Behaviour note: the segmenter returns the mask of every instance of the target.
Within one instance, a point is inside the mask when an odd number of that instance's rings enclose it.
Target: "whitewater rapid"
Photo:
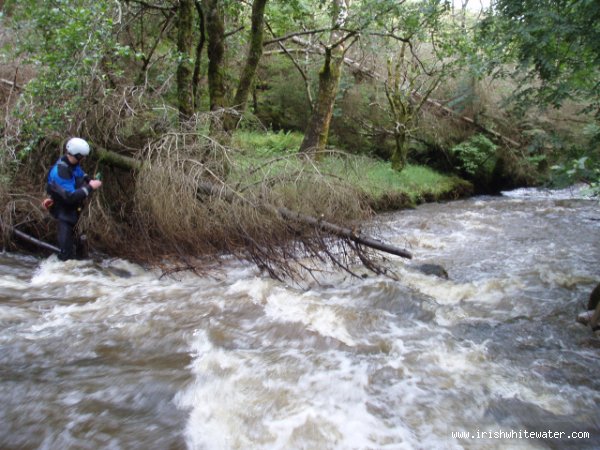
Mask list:
[[[432,204],[379,217],[377,232],[388,242],[409,249],[414,255],[413,263],[393,257],[389,262],[398,279],[373,275],[357,279],[338,273],[325,274],[321,284],[310,282],[303,286],[271,280],[246,263],[225,262],[221,271],[200,277],[183,273],[171,278],[122,260],[60,262],[54,257],[43,260],[4,252],[0,259],[0,448],[89,449],[266,449],[597,448],[600,436],[600,343],[590,330],[575,322],[592,288],[600,281],[600,214],[597,201],[529,190],[442,204]],[[520,431],[582,433],[579,439],[480,437],[483,433]],[[441,264],[449,273],[449,280],[421,274],[415,267],[423,263]],[[463,438],[458,432],[469,432],[475,437]]]

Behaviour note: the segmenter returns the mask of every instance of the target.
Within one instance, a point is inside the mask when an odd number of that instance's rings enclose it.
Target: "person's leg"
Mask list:
[[[74,226],[66,221],[59,220],[57,224],[58,231],[57,236],[58,243],[60,251],[58,258],[63,261],[74,258],[74,235],[73,237]]]
[[[86,234],[82,234],[77,236],[75,240],[75,255],[76,259],[87,259],[89,255],[89,251]]]

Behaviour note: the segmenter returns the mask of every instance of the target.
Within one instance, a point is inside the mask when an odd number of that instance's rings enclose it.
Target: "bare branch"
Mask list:
[[[162,39],[172,20],[175,15],[175,11],[173,9],[167,17],[159,33],[148,54],[143,57],[144,63],[142,69],[142,73],[145,73],[150,63],[152,57]]]
[[[16,82],[4,79],[0,79],[0,82],[18,90],[22,90],[22,87],[16,83]]]
[[[135,3],[144,7],[144,8],[157,10],[164,11],[174,11],[177,9],[177,5],[173,5],[169,7],[166,6],[156,5],[151,4],[143,0],[127,0],[126,3]]]
[[[236,34],[241,31],[243,31],[245,27],[242,25],[236,29],[225,33],[224,36],[226,38]]]
[[[330,28],[323,28],[321,29],[311,30],[299,32],[291,33],[281,37],[272,39],[264,42],[263,46],[265,46],[283,41],[299,36],[308,35],[319,34],[333,30]]]
[[[289,58],[300,73],[304,81],[308,100],[312,111],[314,103],[310,86],[310,81],[308,77],[305,72],[300,65],[283,44],[281,40],[274,40],[278,45],[283,53]],[[273,31],[270,25],[266,21],[265,23],[270,33],[274,35]]]

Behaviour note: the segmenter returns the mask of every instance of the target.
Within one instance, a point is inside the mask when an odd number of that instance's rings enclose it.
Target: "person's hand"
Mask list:
[[[93,179],[95,180],[90,180],[89,185],[91,188],[95,190],[101,187],[102,185],[102,181]]]

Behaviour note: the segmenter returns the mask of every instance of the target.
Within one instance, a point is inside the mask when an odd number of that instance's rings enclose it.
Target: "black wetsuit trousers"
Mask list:
[[[60,253],[58,254],[58,258],[63,261],[75,258],[75,242],[74,229],[75,225],[63,220],[57,220],[57,239],[60,250]]]

